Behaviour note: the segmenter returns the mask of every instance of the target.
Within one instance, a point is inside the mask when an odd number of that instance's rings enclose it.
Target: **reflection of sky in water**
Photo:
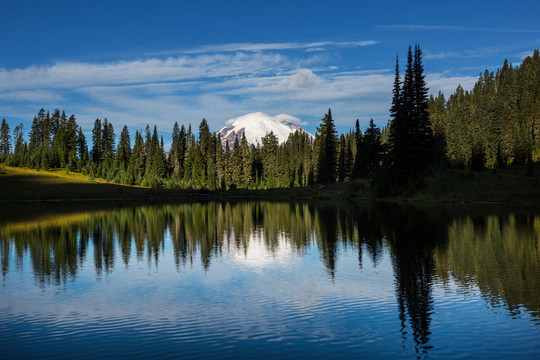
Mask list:
[[[351,250],[342,253],[339,270],[334,279],[330,278],[320,259],[316,248],[311,248],[303,255],[292,252],[286,238],[281,236],[276,253],[268,253],[260,236],[252,234],[247,251],[233,245],[219,257],[213,259],[210,268],[205,271],[199,260],[178,269],[171,253],[170,238],[166,239],[164,250],[158,264],[148,262],[146,258],[136,261],[134,252],[128,267],[123,264],[116,249],[115,268],[110,273],[101,275],[97,282],[92,256],[88,256],[73,282],[68,281],[64,286],[37,288],[30,277],[12,271],[5,283],[6,296],[2,296],[2,317],[40,329],[34,335],[45,332],[54,338],[73,337],[72,341],[82,341],[78,335],[88,336],[88,331],[109,336],[111,341],[125,332],[134,331],[143,334],[160,334],[164,337],[171,337],[182,343],[194,341],[211,347],[242,342],[267,345],[271,354],[278,354],[280,350],[273,345],[276,341],[292,351],[306,351],[336,342],[348,346],[368,340],[382,345],[396,337],[392,332],[380,333],[383,327],[398,328],[398,321],[394,314],[395,304],[391,264],[387,255],[374,269],[366,257],[363,270],[359,270],[357,255]],[[31,264],[25,264],[23,272],[31,271]]]
[[[233,244],[226,247],[232,251],[231,260],[237,264],[241,264],[245,266],[261,272],[265,268],[279,266],[281,267],[286,266],[295,259],[292,247],[283,234],[277,234],[277,244],[270,249],[268,245],[265,244],[263,232],[252,232],[246,245],[248,246],[238,248]],[[234,239],[234,233],[232,237]]]
[[[75,275],[60,285],[38,286],[28,251],[19,264],[12,247],[8,272],[0,289],[0,343],[7,357],[31,357],[36,354],[53,358],[69,357],[104,357],[112,350],[124,356],[160,357],[167,355],[218,357],[353,357],[408,358],[429,355],[435,358],[446,357],[534,358],[539,356],[540,333],[538,320],[530,316],[526,309],[519,307],[510,315],[502,300],[485,294],[474,283],[465,285],[449,276],[432,275],[429,281],[430,292],[425,299],[418,299],[418,293],[405,292],[404,329],[401,325],[397,292],[396,259],[399,249],[386,244],[374,263],[365,243],[360,260],[358,247],[337,240],[334,272],[330,275],[316,236],[299,250],[284,233],[280,233],[274,242],[268,245],[260,230],[252,231],[244,242],[232,234],[211,257],[209,266],[204,266],[200,247],[193,253],[190,260],[179,265],[175,259],[172,235],[167,231],[156,261],[146,250],[140,257],[132,245],[128,265],[124,263],[118,239],[114,238],[114,267],[108,271],[97,272],[94,263],[95,250],[92,241]],[[415,323],[427,326],[428,342],[419,346],[415,337],[414,309],[418,300],[426,300],[429,321]],[[402,271],[410,271],[405,260]]]

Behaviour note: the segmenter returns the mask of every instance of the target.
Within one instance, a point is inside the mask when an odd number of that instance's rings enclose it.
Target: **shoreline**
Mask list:
[[[190,201],[257,200],[336,201],[409,203],[498,205],[527,206],[540,206],[540,189],[537,178],[511,175],[494,175],[484,172],[474,173],[473,177],[464,176],[462,171],[457,170],[436,174],[427,178],[425,187],[399,196],[377,198],[370,188],[371,178],[327,185],[315,185],[308,187],[261,189],[208,190],[152,188],[111,183],[101,179],[89,180],[79,173],[66,174],[62,171],[48,171],[4,166],[4,173],[0,175],[0,204],[29,203],[61,203],[127,201]],[[454,187],[446,189],[447,179]],[[444,183],[445,189],[440,187]]]

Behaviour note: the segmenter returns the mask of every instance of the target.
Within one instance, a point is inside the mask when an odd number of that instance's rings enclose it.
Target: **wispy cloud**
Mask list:
[[[217,53],[232,52],[256,52],[278,50],[282,50],[305,49],[309,51],[321,51],[327,48],[340,48],[363,47],[377,44],[380,42],[373,40],[365,40],[367,41],[342,42],[326,41],[306,43],[295,42],[275,43],[240,43],[212,45],[203,46],[192,49],[186,49],[154,53],[151,55],[163,55],[186,54]]]
[[[60,101],[64,98],[59,94],[57,92],[45,90],[24,90],[20,91],[9,91],[0,93],[0,100],[32,102],[35,103],[55,101]]]
[[[540,33],[540,29],[512,29],[501,27],[494,28],[478,27],[455,26],[453,25],[432,25],[410,24],[395,24],[393,25],[378,25],[374,27],[379,29],[394,30],[424,30],[447,31],[463,31],[486,32],[515,33]]]
[[[424,59],[429,60],[440,60],[450,58],[473,58],[490,57],[499,54],[511,52],[512,48],[501,46],[496,47],[486,47],[475,49],[468,49],[460,51],[446,51],[434,52],[427,48],[424,52]]]
[[[360,42],[318,42],[293,45],[298,51],[293,53],[276,51],[240,51],[206,53],[195,51],[189,54],[164,57],[155,56],[147,59],[101,63],[75,62],[59,62],[52,65],[34,66],[16,69],[0,69],[0,113],[33,114],[40,106],[51,109],[61,107],[76,114],[79,123],[86,129],[91,128],[96,117],[107,117],[117,128],[127,124],[132,130],[144,128],[147,123],[157,125],[161,132],[170,132],[173,122],[197,124],[204,116],[214,132],[222,127],[226,120],[251,112],[264,112],[271,115],[286,113],[308,122],[312,132],[326,111],[331,107],[338,127],[350,128],[358,117],[365,126],[372,116],[380,126],[387,122],[393,78],[393,69],[358,69],[345,66],[328,52],[304,54],[301,50],[318,47],[368,46]],[[453,91],[459,83],[466,87],[472,80],[440,74],[428,78],[428,85],[433,90]],[[292,43],[279,45],[255,46],[251,49],[292,48]],[[238,44],[220,46],[229,49],[239,49]]]
[[[456,88],[460,85],[467,90],[473,89],[474,85],[478,79],[478,77],[468,76],[449,76],[443,73],[438,73],[436,74],[428,74],[426,78],[426,82],[429,87],[429,92],[432,94],[436,94],[440,91],[446,95],[447,97],[451,94],[455,92]]]
[[[49,66],[32,66],[27,68],[10,70],[0,69],[0,90],[47,88],[72,88],[96,85],[118,85],[159,82],[183,81],[204,78],[212,78],[264,73],[292,67],[289,60],[278,54],[263,54],[259,53],[251,54],[235,53],[237,54],[218,54],[193,56],[189,57],[185,56],[164,59],[156,58],[141,60],[114,62],[101,64],[74,62],[62,62]]]
[[[525,59],[525,58],[530,56],[531,58],[533,55],[533,51],[524,51],[526,52],[522,52],[518,54],[517,53],[517,57],[522,60]]]

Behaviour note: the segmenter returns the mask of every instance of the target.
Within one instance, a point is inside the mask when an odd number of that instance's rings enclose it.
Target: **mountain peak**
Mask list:
[[[276,136],[280,144],[285,142],[291,133],[298,131],[308,133],[301,128],[302,120],[287,114],[280,114],[273,116],[260,112],[254,112],[227,121],[227,126],[223,127],[219,132],[224,147],[228,141],[231,148],[233,146],[235,137],[241,137],[244,132],[248,142],[255,145],[260,144],[262,145],[262,141],[266,134],[272,131]]]

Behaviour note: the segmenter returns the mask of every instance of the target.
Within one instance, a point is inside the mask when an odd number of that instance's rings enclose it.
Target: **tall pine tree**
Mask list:
[[[336,180],[337,165],[336,167],[337,153],[337,140],[335,127],[330,108],[327,114],[326,114],[317,130],[316,140],[317,156],[317,183],[324,184],[334,183]]]
[[[409,46],[405,76],[401,87],[400,83],[399,64],[396,59],[396,70],[394,84],[392,106],[390,110],[391,114],[390,134],[391,160],[394,180],[401,181],[414,180],[432,165],[432,156],[434,149],[434,144],[427,104],[427,89],[423,72],[422,55],[420,48],[417,44],[413,52]]]

